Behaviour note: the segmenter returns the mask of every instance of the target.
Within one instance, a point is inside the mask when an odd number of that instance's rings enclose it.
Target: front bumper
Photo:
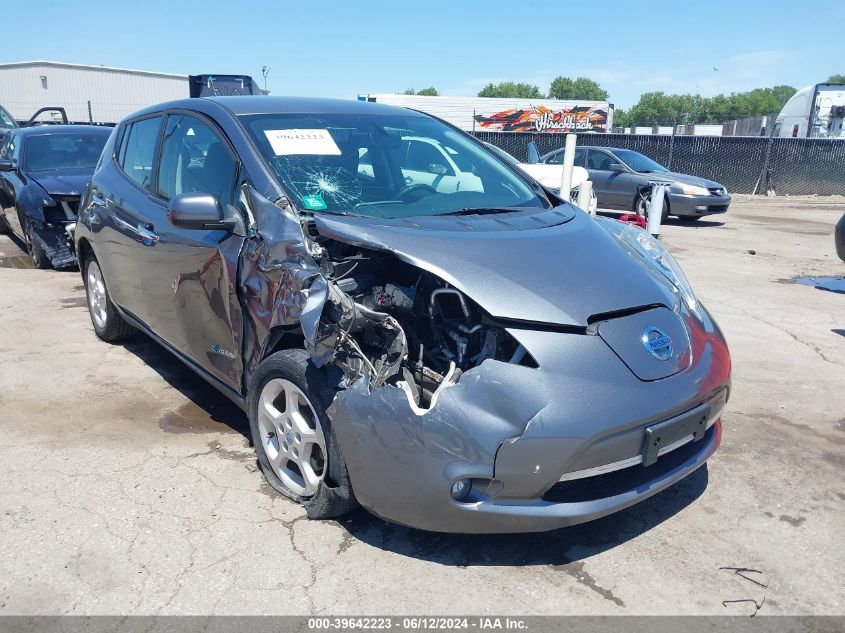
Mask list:
[[[441,390],[436,404],[427,412],[411,412],[404,390],[388,385],[370,393],[363,380],[338,395],[328,412],[346,461],[355,495],[365,508],[387,520],[432,531],[479,533],[545,531],[595,519],[628,507],[664,489],[698,469],[718,447],[721,438],[720,411],[727,400],[730,381],[730,358],[722,335],[706,313],[703,321],[689,322],[692,362],[686,370],[659,380],[639,380],[599,336],[518,330],[510,332],[536,357],[539,370],[490,360],[464,373],[456,384]],[[703,438],[660,457],[652,467],[636,465],[617,471],[558,484],[569,474],[595,471],[643,455],[645,428],[702,406],[708,403],[712,426]],[[450,485],[461,478],[473,480],[473,490],[463,503],[452,499]]]
[[[701,216],[726,213],[731,201],[731,196],[727,194],[723,195],[709,195],[703,196],[689,195],[673,192],[671,189],[668,194],[670,210],[670,214],[678,216]]]
[[[67,222],[45,223],[32,219],[33,239],[38,240],[39,244],[55,269],[75,266],[77,262],[73,236],[76,224],[75,222]]]

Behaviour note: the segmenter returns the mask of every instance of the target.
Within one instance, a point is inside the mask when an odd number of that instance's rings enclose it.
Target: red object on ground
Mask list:
[[[638,226],[643,229],[647,229],[647,223],[646,219],[641,217],[636,214],[624,214],[617,219],[620,221],[630,223]]]

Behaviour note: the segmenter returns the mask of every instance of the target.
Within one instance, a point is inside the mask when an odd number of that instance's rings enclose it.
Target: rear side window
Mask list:
[[[585,167],[586,150],[582,148],[576,148],[574,158],[574,165],[576,166]],[[545,164],[560,164],[562,165],[564,157],[564,152],[560,151],[545,160]]]
[[[152,168],[161,117],[156,117],[133,122],[126,132],[125,132],[119,156],[119,164],[126,175],[146,190],[150,191],[152,176]]]
[[[199,118],[187,115],[170,115],[167,121],[158,173],[157,195],[166,200],[183,193],[199,192],[213,195],[223,207],[232,203],[237,167],[236,160],[216,129]]]

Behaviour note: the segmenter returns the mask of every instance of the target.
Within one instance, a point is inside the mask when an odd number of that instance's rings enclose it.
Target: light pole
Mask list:
[[[264,88],[263,89],[265,94],[267,94],[268,93],[267,88],[267,78],[269,74],[270,70],[270,67],[266,65],[263,65],[261,71],[263,79],[264,84]]]

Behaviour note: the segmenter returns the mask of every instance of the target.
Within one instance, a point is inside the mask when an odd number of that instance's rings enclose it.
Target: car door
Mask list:
[[[161,144],[153,197],[156,201],[157,210],[149,228],[154,237],[144,261],[148,281],[146,299],[150,305],[148,323],[156,334],[203,369],[238,392],[241,383],[240,312],[237,295],[237,260],[245,238],[223,229],[202,230],[177,227],[170,223],[167,212],[167,203],[179,194],[197,192],[213,195],[228,213],[237,214],[236,187],[239,170],[238,158],[225,136],[211,120],[195,113],[176,111],[167,114]]]
[[[598,206],[600,207],[622,210],[630,210],[633,202],[633,194],[628,195],[633,186],[633,179],[631,173],[611,170],[610,165],[622,163],[608,151],[601,149],[590,148],[587,155],[586,162],[587,168],[597,199]]]
[[[11,133],[4,140],[0,150],[0,159],[9,160],[12,165],[12,170],[0,173],[0,209],[8,226],[18,237],[23,237],[23,231],[17,209],[17,193],[24,184],[20,170],[21,148],[22,139],[19,134]]]
[[[155,113],[126,123],[120,132],[121,138],[112,165],[105,175],[98,174],[91,184],[91,206],[97,211],[91,215],[96,217],[96,253],[113,302],[146,325],[156,311],[148,299],[148,279],[149,261],[154,255],[155,238],[150,227],[164,214],[159,203],[155,202],[151,195],[153,183],[153,164],[163,116]]]

